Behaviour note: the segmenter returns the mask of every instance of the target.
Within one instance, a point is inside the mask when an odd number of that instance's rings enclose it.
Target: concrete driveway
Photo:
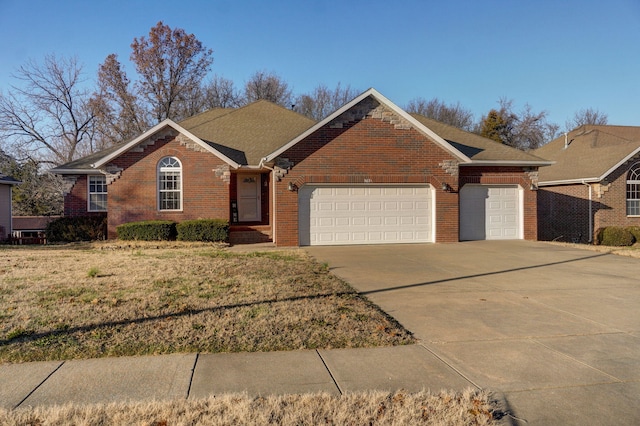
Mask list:
[[[454,369],[472,385],[493,391],[504,398],[516,424],[640,424],[640,259],[636,259],[542,243],[522,241],[479,241],[453,244],[311,247],[306,250],[320,262],[327,262],[333,273],[344,279],[415,334],[421,344]]]

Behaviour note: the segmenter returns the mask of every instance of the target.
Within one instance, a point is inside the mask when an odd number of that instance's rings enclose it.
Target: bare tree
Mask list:
[[[244,97],[244,103],[250,103],[259,100],[264,99],[288,108],[291,106],[292,92],[287,84],[281,77],[274,73],[269,73],[265,71],[256,71],[245,84]]]
[[[241,105],[241,97],[237,90],[235,89],[233,81],[216,75],[204,88],[204,103],[206,108],[214,108],[218,107],[225,108],[233,108]]]
[[[434,98],[428,101],[421,97],[413,99],[409,102],[405,109],[407,112],[416,113],[441,122],[464,130],[471,131],[474,124],[472,112],[462,107],[459,102],[455,104],[447,104],[437,98]]]
[[[116,55],[109,55],[100,67],[98,78],[99,89],[93,96],[94,107],[100,112],[101,132],[107,136],[110,127],[114,124],[112,138],[126,139],[167,118],[178,120],[188,117],[204,109],[204,92],[202,82],[208,73],[213,61],[212,50],[205,48],[193,34],[188,34],[182,29],[173,29],[159,21],[150,31],[148,37],[134,38],[130,59],[134,63],[138,78],[132,82],[127,76]]]
[[[523,150],[529,150],[538,148],[554,138],[557,134],[559,129],[558,125],[547,120],[547,111],[535,112],[529,104],[525,104],[524,109],[519,113],[514,113],[513,101],[503,98],[499,100],[500,110],[491,110],[489,114],[482,118],[478,127],[478,133],[493,131],[492,136],[488,136],[500,141],[505,144]]]
[[[92,96],[91,104],[97,119],[97,130],[106,145],[111,144],[131,138],[147,129],[149,125],[144,107],[140,104],[131,84],[115,54],[111,54],[106,59],[104,63],[100,65],[98,72],[98,91]]]
[[[311,118],[319,121],[327,116],[357,96],[358,92],[348,85],[342,89],[340,82],[336,87],[332,90],[323,84],[318,85],[311,93],[297,96],[295,103],[295,110]]]
[[[58,58],[53,55],[47,55],[42,64],[31,61],[20,67],[14,77],[21,81],[22,85],[13,87],[7,94],[0,94],[0,134],[19,156],[54,165],[65,163],[94,151],[93,136],[94,115],[89,105],[89,93],[83,86],[82,67],[75,58]]]
[[[599,110],[591,108],[583,109],[576,112],[571,120],[568,120],[565,124],[567,130],[570,130],[579,127],[583,125],[608,125],[608,115],[599,111]]]

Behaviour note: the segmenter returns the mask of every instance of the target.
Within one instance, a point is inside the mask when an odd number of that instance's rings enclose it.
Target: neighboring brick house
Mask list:
[[[537,239],[536,192],[538,168],[551,163],[535,156],[417,115],[408,114],[373,89],[369,89],[319,123],[266,101],[260,101],[238,109],[215,109],[178,123],[166,120],[129,142],[53,169],[68,179],[69,187],[65,200],[65,215],[108,214],[109,238],[115,237],[115,226],[126,222],[153,219],[185,220],[199,218],[222,218],[231,221],[231,242],[271,240],[279,246],[421,242],[448,242],[479,239]]]
[[[21,183],[21,182],[9,176],[0,174],[0,241],[3,241],[9,238],[12,234],[12,186]]]
[[[554,161],[553,165],[540,170],[539,179],[538,203],[539,239],[591,243],[598,229],[608,226],[640,226],[640,127],[601,125],[585,125],[563,135],[535,151],[535,155]]]
[[[13,216],[13,229],[12,236],[16,238],[44,238],[46,229],[49,223],[61,217],[59,216]]]

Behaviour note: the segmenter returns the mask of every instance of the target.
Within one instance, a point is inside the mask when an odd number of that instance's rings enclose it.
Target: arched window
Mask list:
[[[636,163],[632,165],[628,173],[627,180],[627,216],[640,216],[640,163]]]
[[[163,157],[158,164],[158,206],[159,210],[182,210],[182,167],[180,161],[174,157]]]

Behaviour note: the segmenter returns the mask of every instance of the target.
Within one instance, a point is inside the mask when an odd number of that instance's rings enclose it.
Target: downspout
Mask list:
[[[588,186],[589,190],[589,209],[588,207],[589,215],[589,229],[588,233],[589,237],[588,243],[592,243],[593,241],[593,229],[592,208],[592,186],[588,183],[586,183],[583,179],[582,184]]]
[[[271,206],[270,206],[272,214],[271,214],[272,240],[274,245],[276,245],[276,222],[277,224],[276,217],[277,213],[276,212],[276,181],[275,170],[263,164],[261,159],[260,167],[267,169],[271,171],[271,180],[270,180],[272,188]]]

